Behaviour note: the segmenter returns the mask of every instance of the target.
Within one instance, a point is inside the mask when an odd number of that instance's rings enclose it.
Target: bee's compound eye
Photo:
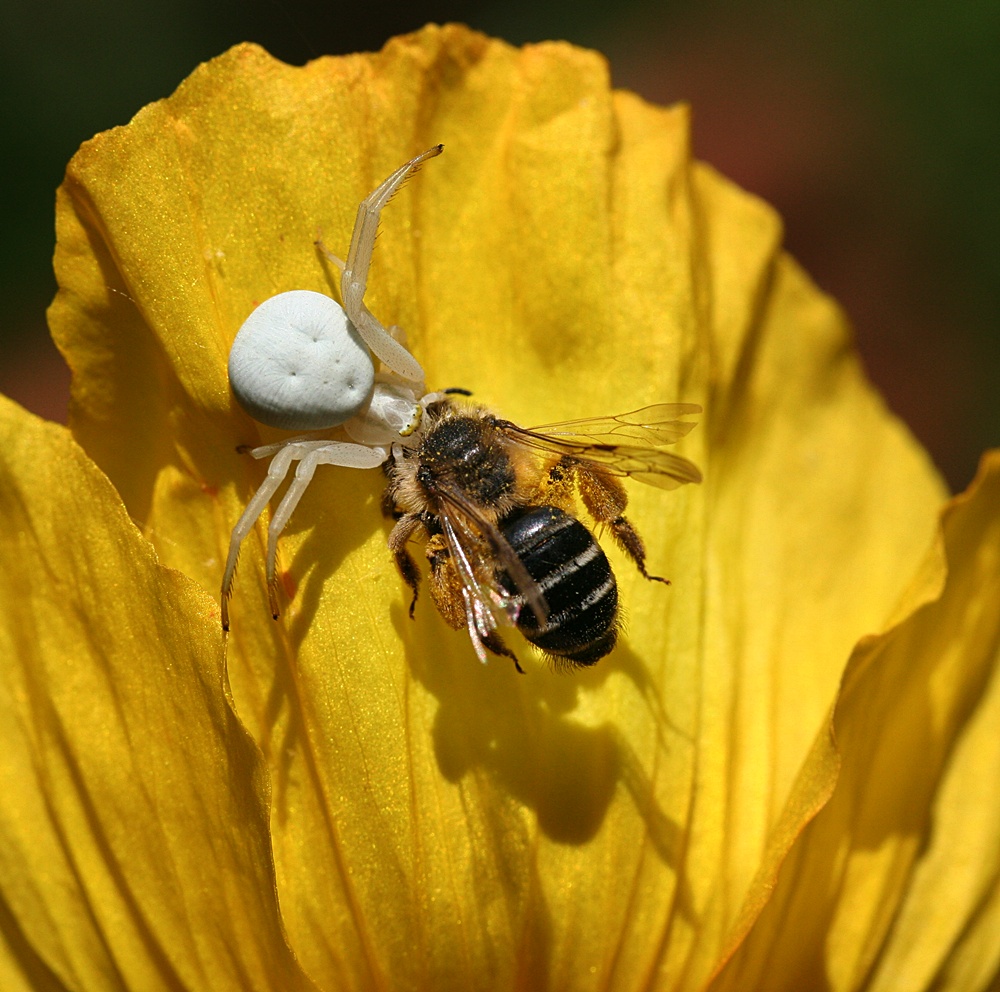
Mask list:
[[[374,382],[374,368],[369,352],[341,307],[327,295],[307,290],[295,290],[276,295],[260,304],[239,329],[229,355],[228,372],[232,391],[245,410],[260,423],[287,430],[311,430],[338,426],[354,416],[370,396]]]

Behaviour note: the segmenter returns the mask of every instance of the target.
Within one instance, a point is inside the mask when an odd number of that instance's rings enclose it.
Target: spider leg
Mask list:
[[[272,517],[268,529],[268,541],[266,561],[266,578],[272,615],[276,620],[279,615],[277,596],[276,567],[277,540],[313,477],[316,467],[321,464],[363,469],[374,468],[384,463],[389,452],[384,448],[334,441],[292,443],[275,457],[275,461],[286,451],[293,448],[297,453],[290,457],[299,459],[294,478]]]
[[[346,266],[346,262],[334,254],[327,248],[320,233],[314,243],[315,247],[333,264],[337,267],[342,274]]]
[[[303,446],[318,447],[330,443],[330,438],[316,436],[328,432],[322,431],[317,431],[310,434],[297,435],[271,444],[256,447],[242,446],[238,448],[241,453],[245,453],[258,460],[273,456],[279,451],[290,446],[295,446],[303,451],[296,457],[301,457],[308,448]]]
[[[342,271],[341,288],[344,309],[368,347],[387,367],[405,379],[420,382],[424,376],[422,368],[413,356],[397,341],[386,330],[368,309],[364,302],[367,280],[375,243],[381,211],[395,192],[417,169],[421,163],[441,153],[443,146],[437,145],[412,159],[393,173],[360,204],[346,262]]]
[[[296,457],[294,446],[290,445],[278,452],[270,463],[266,477],[246,507],[232,531],[228,556],[221,587],[221,619],[223,630],[229,630],[229,598],[241,545],[272,496],[286,476],[292,462]]]

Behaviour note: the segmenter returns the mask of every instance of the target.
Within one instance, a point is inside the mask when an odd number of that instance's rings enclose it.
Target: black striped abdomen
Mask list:
[[[560,660],[582,666],[591,665],[610,652],[617,638],[618,600],[616,581],[608,559],[590,532],[583,524],[557,507],[541,506],[518,511],[501,522],[501,530],[531,577],[539,584],[549,607],[547,622],[540,629],[535,614],[528,606],[522,609],[517,621],[518,628],[529,642]],[[502,586],[519,600],[508,574],[502,573],[499,578]]]

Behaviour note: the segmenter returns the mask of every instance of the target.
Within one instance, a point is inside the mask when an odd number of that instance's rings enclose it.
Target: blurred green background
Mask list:
[[[997,242],[1000,225],[1000,5],[994,0],[874,0],[870,2],[753,0],[745,3],[565,0],[543,3],[454,0],[348,4],[333,0],[135,0],[0,0],[0,46],[3,234],[0,280],[8,305],[0,325],[0,390],[47,417],[65,420],[69,377],[47,335],[43,313],[52,296],[53,196],[67,162],[83,139],[129,119],[141,106],[170,93],[195,65],[243,39],[257,41],[283,60],[298,64],[323,54],[378,49],[389,36],[435,21],[459,20],[515,43],[559,38],[600,49],[610,60],[614,83],[659,103],[687,100],[693,105],[695,153],[776,206],[786,219],[788,247],[850,313],[870,375],[929,450],[955,490],[967,485],[981,449],[1000,442],[1000,277]]]

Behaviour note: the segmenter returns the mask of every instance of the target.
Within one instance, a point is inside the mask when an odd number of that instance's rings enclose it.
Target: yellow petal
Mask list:
[[[0,397],[0,600],[5,605],[0,647],[4,675],[0,683],[0,793],[0,879],[5,947],[0,968],[5,988],[142,989],[310,989],[282,939],[268,839],[268,792],[260,755],[231,712],[226,700],[221,643],[208,600],[186,577],[162,567],[127,517],[116,492],[60,426],[43,423]]]
[[[782,868],[776,888],[756,927],[713,989],[858,989],[987,988],[1000,966],[996,924],[1000,905],[1000,814],[994,784],[1000,780],[1000,650],[1000,453],[992,454],[969,492],[954,500],[942,517],[942,549],[933,549],[927,574],[937,573],[938,596],[932,585],[923,585],[925,603],[899,625],[858,645],[847,671],[829,735],[820,737],[808,766],[830,761],[836,748],[843,766],[831,801],[802,834]]]
[[[318,229],[331,250],[345,252],[358,200],[413,153],[441,141],[447,148],[388,207],[370,281],[373,312],[405,328],[434,388],[462,385],[515,421],[535,423],[677,400],[703,403],[706,418],[682,449],[706,471],[706,485],[667,495],[633,486],[630,515],[646,538],[651,566],[674,579],[671,590],[643,583],[620,555],[614,559],[629,617],[628,643],[594,671],[570,679],[534,666],[519,680],[506,664],[478,665],[464,636],[445,627],[425,599],[411,623],[378,516],[378,473],[320,471],[281,541],[290,601],[280,624],[270,622],[261,589],[261,529],[246,544],[234,604],[228,663],[237,709],[267,756],[273,783],[272,841],[284,922],[294,950],[320,985],[472,986],[485,974],[498,986],[698,987],[745,935],[766,901],[778,862],[833,789],[837,765],[831,757],[798,792],[792,788],[834,699],[845,661],[859,636],[884,627],[929,543],[942,488],[928,461],[863,381],[842,316],[782,252],[774,213],[689,159],[687,116],[612,90],[598,56],[559,43],[516,49],[453,26],[395,39],[380,53],[287,67],[244,45],[196,71],[173,97],[145,109],[129,127],[98,136],[73,159],[61,195],[53,331],[75,371],[73,432],[113,480],[163,559],[216,593],[231,527],[264,471],[234,450],[261,430],[235,408],[224,379],[227,346],[254,303],[284,289],[337,290],[312,242]]]

